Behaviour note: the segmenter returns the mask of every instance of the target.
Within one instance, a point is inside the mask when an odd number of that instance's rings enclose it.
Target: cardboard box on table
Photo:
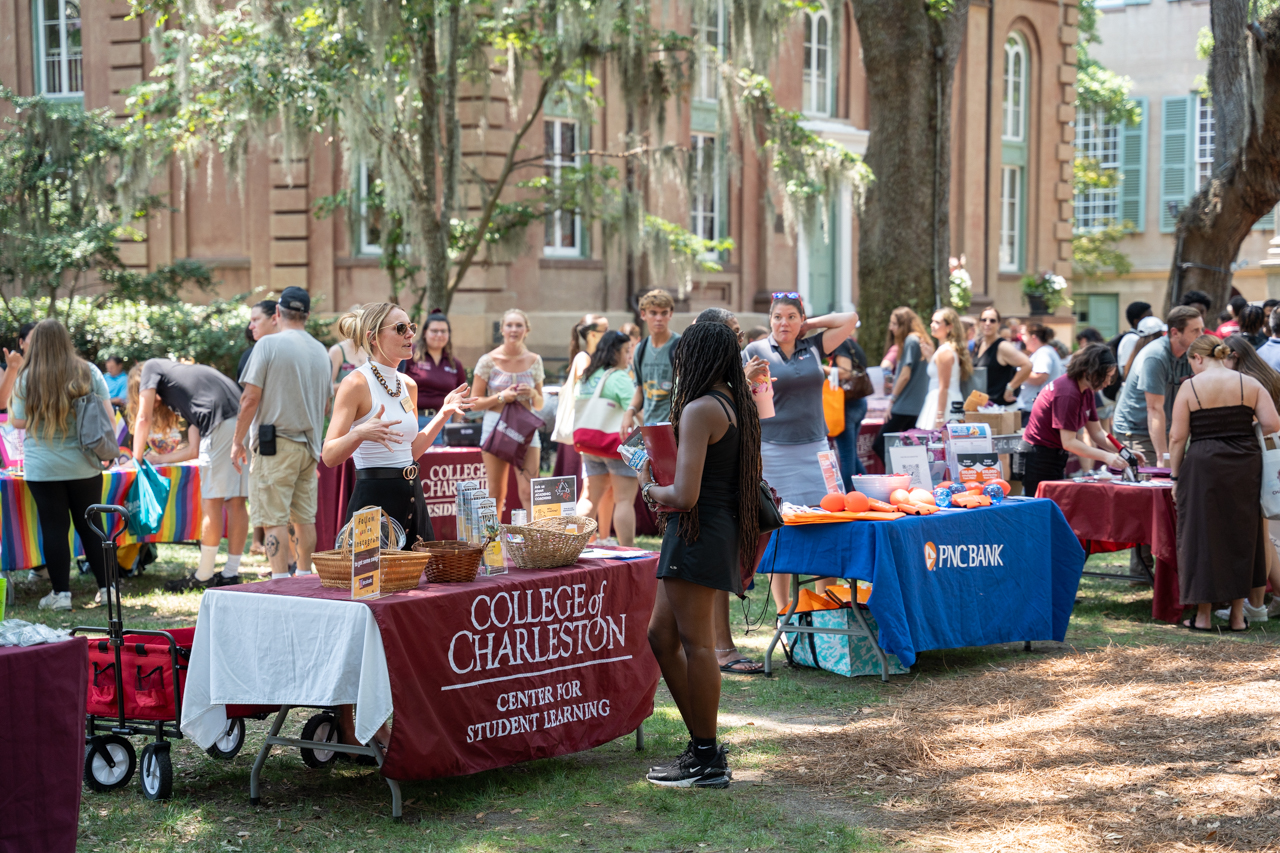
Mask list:
[[[966,412],[964,419],[966,423],[984,423],[990,426],[994,440],[999,450],[999,440],[1012,436],[1020,436],[1022,431],[1021,422],[1021,412],[1016,410],[1008,411],[978,412]],[[1011,482],[1012,467],[1009,452],[1001,452],[1000,457],[1000,462],[1005,480]]]

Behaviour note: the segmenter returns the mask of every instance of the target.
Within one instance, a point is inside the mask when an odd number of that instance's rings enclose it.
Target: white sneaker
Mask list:
[[[56,592],[51,592],[47,595],[39,600],[38,605],[38,609],[47,609],[57,611],[68,611],[72,610],[71,594],[69,591],[60,593]]]
[[[26,578],[27,582],[35,582],[39,580],[48,580],[48,576],[47,569],[33,569],[28,571]]]
[[[1243,613],[1250,623],[1267,622],[1270,614],[1269,608],[1265,606],[1255,608],[1246,600],[1243,605]],[[1219,609],[1213,612],[1220,620],[1229,621],[1230,613],[1230,608]]]
[[[95,597],[95,603],[101,605],[106,604],[111,595],[111,591],[109,587],[99,588],[97,595]],[[115,601],[119,601],[118,592],[115,595]]]
[[[1272,597],[1271,603],[1267,606],[1267,615],[1270,617],[1280,618],[1280,595]]]

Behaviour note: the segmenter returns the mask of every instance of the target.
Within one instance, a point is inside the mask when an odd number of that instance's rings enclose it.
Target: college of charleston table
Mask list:
[[[394,721],[383,774],[397,781],[469,774],[522,761],[582,751],[632,732],[651,714],[659,673],[647,643],[647,626],[656,590],[656,555],[633,560],[584,560],[568,568],[541,571],[519,570],[462,584],[430,584],[368,602],[349,602],[350,591],[323,588],[315,576],[208,590],[205,599],[230,594],[258,614],[253,620],[219,619],[204,637],[198,630],[188,682],[188,696],[198,684],[206,708],[184,705],[184,720],[204,714],[215,705],[266,701],[295,704],[280,685],[306,682],[308,673],[284,671],[273,678],[260,677],[252,666],[211,679],[203,642],[213,651],[238,641],[250,648],[285,648],[296,631],[290,620],[305,619],[299,601],[320,599],[355,608],[370,607],[377,624],[390,683]],[[272,599],[270,619],[263,619],[263,607],[245,599]],[[363,643],[366,654],[378,644]]]

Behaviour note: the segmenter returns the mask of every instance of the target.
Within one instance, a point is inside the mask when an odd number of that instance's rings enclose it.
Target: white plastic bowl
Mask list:
[[[893,475],[855,475],[850,478],[855,490],[864,494],[871,499],[888,502],[890,494],[896,489],[910,489],[911,475],[907,474],[895,474]]]

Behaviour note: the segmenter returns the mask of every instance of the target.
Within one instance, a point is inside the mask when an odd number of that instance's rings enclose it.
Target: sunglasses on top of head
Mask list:
[[[780,291],[778,292],[772,292],[771,295],[773,299],[786,298],[790,298],[798,300],[802,298],[800,293],[792,291],[790,292]]]
[[[379,331],[389,328],[393,328],[397,335],[403,336],[407,333],[411,335],[416,335],[418,331],[418,325],[414,323],[399,322],[401,323],[391,324],[380,328]]]

